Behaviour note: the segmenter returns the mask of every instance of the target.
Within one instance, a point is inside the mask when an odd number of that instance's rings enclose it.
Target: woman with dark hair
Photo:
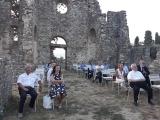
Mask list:
[[[63,74],[61,72],[61,67],[58,65],[56,65],[56,67],[55,65],[51,74],[51,81],[52,83],[50,93],[50,97],[52,98],[56,97],[58,101],[57,106],[59,109],[62,108],[62,102],[63,98],[67,95],[66,92],[64,83]]]

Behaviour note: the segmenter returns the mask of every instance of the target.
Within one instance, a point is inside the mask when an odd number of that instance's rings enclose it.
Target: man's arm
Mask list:
[[[22,79],[22,76],[21,75],[18,77],[17,84],[19,88],[25,90],[23,91],[28,91],[28,89],[24,87],[21,83]]]
[[[28,91],[28,89],[24,87],[21,83],[17,83],[17,84],[19,87],[20,88],[24,90],[24,91]]]
[[[39,87],[39,92],[42,92],[42,85],[41,80],[38,81]]]

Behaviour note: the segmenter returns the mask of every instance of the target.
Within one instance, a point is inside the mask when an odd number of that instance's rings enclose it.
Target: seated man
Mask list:
[[[109,68],[106,62],[107,61],[103,61],[103,65],[105,70],[108,70]]]
[[[93,77],[94,67],[96,67],[92,64],[91,60],[89,63],[88,72],[88,79],[92,78]]]
[[[81,70],[84,71],[84,67],[86,67],[86,63],[85,65],[83,60],[82,63],[80,65]]]
[[[136,64],[132,64],[131,67],[132,71],[129,72],[127,77],[129,82],[130,82],[130,86],[133,88],[134,94],[134,105],[137,106],[138,106],[137,102],[138,98],[138,96],[140,88],[142,88],[147,91],[148,97],[148,102],[150,105],[154,105],[154,103],[152,103],[151,99],[153,98],[152,89],[151,87],[150,87],[146,84],[145,79],[141,72],[137,71],[137,67]]]
[[[108,70],[109,68],[106,62],[107,61],[103,61],[104,70]],[[103,77],[107,77],[107,74],[103,74]],[[106,80],[106,82],[107,82],[107,81]]]
[[[96,75],[98,76],[99,82],[100,83],[102,83],[102,71],[104,68],[103,64],[102,66],[101,63],[102,62],[98,61],[98,65],[96,67]]]
[[[37,97],[37,93],[34,88],[35,81],[38,80],[39,85],[39,89],[40,93],[42,91],[42,87],[40,78],[39,78],[33,73],[31,73],[31,65],[29,64],[28,63],[25,67],[25,73],[21,74],[18,78],[17,82],[20,96],[19,110],[18,115],[19,118],[23,117],[23,110],[24,104],[28,93],[29,94],[31,95],[31,99],[29,105],[29,110],[32,112],[34,112],[33,108],[35,103],[35,101]]]
[[[149,76],[150,73],[147,66],[145,66],[145,61],[144,60],[140,60],[138,67],[137,65],[137,70],[141,72],[145,78],[145,81],[148,86],[151,86]]]
[[[121,60],[120,63],[123,64],[123,69],[126,75],[127,73],[128,75],[129,70],[127,66],[125,64],[123,60]]]

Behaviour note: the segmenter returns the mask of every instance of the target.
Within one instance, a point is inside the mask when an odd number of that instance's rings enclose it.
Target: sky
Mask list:
[[[146,30],[150,30],[152,33],[152,38],[154,41],[155,37],[155,33],[158,32],[160,35],[160,15],[159,17],[160,11],[160,0],[98,0],[99,3],[102,11],[102,13],[107,13],[107,11],[118,11],[125,10],[127,15],[127,21],[129,28],[129,32],[130,42],[133,43],[137,35],[139,37],[140,41],[144,41],[145,32]]]
[[[129,32],[130,42],[133,43],[137,35],[139,37],[140,41],[144,41],[145,32],[146,30],[150,30],[152,33],[152,38],[154,41],[155,37],[155,33],[158,32],[159,32],[160,35],[160,0],[96,0],[99,2],[102,13],[106,13],[107,15],[107,11],[119,11],[124,10],[126,11],[128,27],[129,27]],[[64,49],[56,49],[53,53],[57,56],[55,57],[59,57],[63,56],[64,58],[65,53]],[[61,41],[62,43],[62,40]]]

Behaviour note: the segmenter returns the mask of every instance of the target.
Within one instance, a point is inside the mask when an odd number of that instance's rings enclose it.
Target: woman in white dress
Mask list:
[[[121,82],[121,84],[120,84],[123,89],[125,90],[126,94],[128,94],[128,90],[125,83],[125,73],[123,69],[123,64],[119,63],[118,65],[118,69],[116,71],[116,80],[117,82]]]

